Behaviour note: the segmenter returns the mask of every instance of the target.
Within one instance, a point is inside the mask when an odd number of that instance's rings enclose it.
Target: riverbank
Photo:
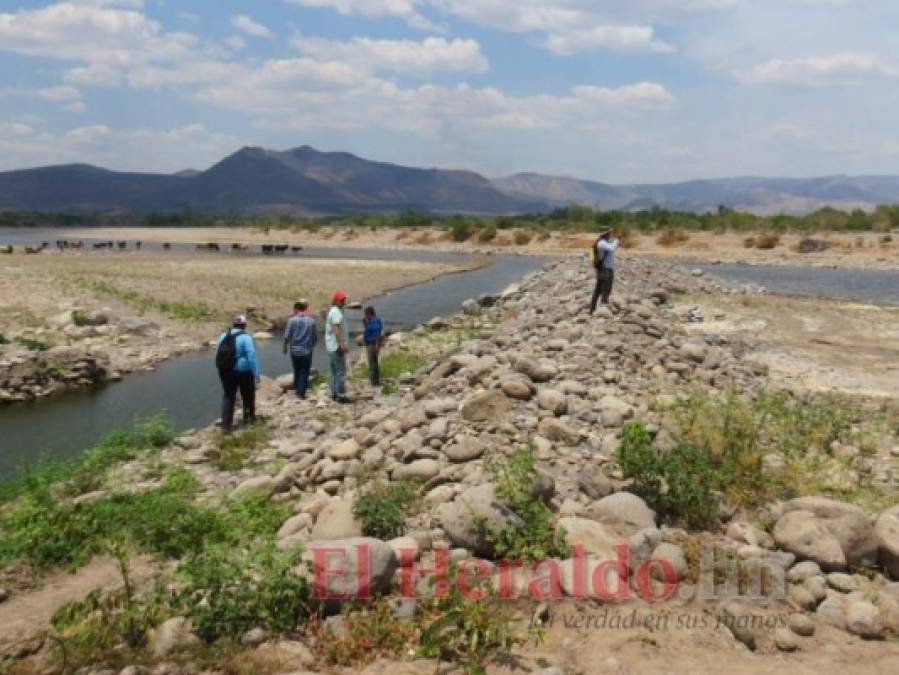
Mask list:
[[[0,279],[0,320],[4,344],[0,370],[0,402],[30,401],[66,389],[120,379],[124,373],[149,369],[170,358],[204,348],[236,314],[247,314],[251,331],[263,340],[277,332],[296,300],[306,297],[316,314],[327,308],[331,291],[341,287],[353,301],[361,301],[378,294],[480,265],[476,259],[451,263],[374,260],[293,259],[150,252],[104,253],[66,251],[5,258]]]
[[[299,246],[348,246],[370,248],[409,249],[466,252],[520,253],[531,255],[583,255],[596,236],[588,233],[547,232],[541,235],[529,230],[514,229],[498,231],[494,240],[483,241],[476,230],[466,242],[454,242],[445,229],[428,228],[380,229],[321,227],[307,230],[274,230],[264,231],[248,228],[108,228],[35,231],[35,236],[43,236],[52,241],[60,232],[69,238],[123,239],[175,243],[213,242],[229,248],[234,242],[243,245],[284,244]],[[656,257],[669,260],[686,259],[695,261],[853,268],[864,269],[899,270],[899,235],[873,232],[853,233],[785,233],[774,238],[768,233],[678,231],[677,236],[665,236],[665,231],[646,235],[635,232],[629,234],[625,244],[635,255]],[[800,243],[808,238],[817,241],[819,250],[800,252]]]
[[[899,655],[899,645],[885,638],[899,634],[899,542],[895,525],[897,421],[888,408],[871,409],[866,400],[779,392],[749,335],[723,336],[712,322],[726,319],[704,304],[705,327],[679,305],[702,297],[759,299],[673,264],[622,258],[614,304],[590,318],[582,311],[592,289],[591,270],[562,263],[530,275],[497,297],[485,297],[464,313],[395,339],[388,353],[397,365],[386,390],[373,390],[354,378],[355,404],[335,408],[321,391],[302,403],[268,382],[260,393],[265,424],[225,439],[212,426],[175,438],[157,423],[94,452],[86,469],[58,473],[49,503],[26,485],[3,492],[1,566],[18,557],[36,565],[83,564],[109,540],[129,542],[129,556],[151,551],[172,561],[159,586],[142,586],[103,605],[81,604],[58,616],[50,641],[20,632],[0,634],[0,654],[18,656],[6,666],[13,673],[58,662],[60,640],[72,664],[166,672],[249,670],[260,672],[429,672],[467,661],[495,673],[508,673],[509,658],[529,668],[576,672],[639,670],[646,659],[670,669],[718,673],[722,659],[739,659],[746,672],[812,672],[866,663],[866,672],[888,672]],[[415,560],[432,569],[442,550],[456,561],[471,557],[500,593],[502,560],[559,560],[558,603],[429,597],[427,582],[419,585],[416,601],[397,599],[404,572]],[[388,600],[356,610],[314,618],[299,558],[322,544],[361,566],[355,546],[365,545],[372,590],[387,592]],[[577,591],[575,546],[585,547],[584,568],[615,558],[617,544],[624,544],[636,571],[650,558],[675,575],[678,596],[660,604],[647,602],[639,577],[626,582],[631,600],[597,605]],[[565,619],[598,610],[655,619],[630,624],[627,635],[611,626],[571,628]],[[539,571],[532,569],[510,585],[526,591]],[[143,514],[182,514],[167,527]],[[766,571],[754,595],[745,580]],[[537,648],[527,642],[537,631],[548,639]],[[657,621],[667,614],[676,628],[661,630]],[[27,599],[28,583],[11,593]],[[713,592],[700,593],[710,574]],[[704,568],[705,552],[718,562]]]

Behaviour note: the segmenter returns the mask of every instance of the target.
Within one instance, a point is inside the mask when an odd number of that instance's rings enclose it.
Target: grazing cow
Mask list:
[[[137,250],[141,250],[142,244],[142,242],[140,241],[136,241],[135,246],[135,247]]]
[[[303,247],[301,246],[295,246],[295,245],[290,247],[291,251],[295,253],[298,252],[303,251]]]
[[[127,248],[127,242],[123,241],[119,241],[121,242],[118,242],[118,248],[121,250],[123,250]]]
[[[284,254],[282,253],[284,253],[288,250],[289,246],[285,244],[281,244],[283,245],[275,245],[274,250],[278,253]]]
[[[101,250],[106,248],[106,243],[102,242],[97,242],[99,243],[94,243],[91,247],[96,250]]]
[[[237,252],[243,252],[247,250],[247,245],[238,243],[232,243],[231,248],[232,251]]]
[[[196,246],[197,249],[202,250],[214,251],[218,251],[221,249],[217,243],[198,243]]]
[[[76,242],[72,242],[70,245],[72,249],[76,249],[78,250],[82,249],[83,245],[83,241],[78,241]]]
[[[166,242],[167,243],[163,243],[163,250],[167,251],[171,250],[171,244]]]
[[[262,245],[261,247],[263,255],[272,255],[274,251],[274,246],[272,245]]]
[[[12,254],[13,252],[13,247],[12,245],[8,245],[0,249],[0,253],[5,254]]]
[[[29,246],[25,246],[24,249],[25,254],[32,255],[40,253],[40,251],[43,249],[39,248],[34,248]]]

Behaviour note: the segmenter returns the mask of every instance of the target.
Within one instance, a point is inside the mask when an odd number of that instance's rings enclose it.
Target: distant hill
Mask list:
[[[408,209],[440,214],[502,215],[549,209],[574,203],[609,209],[648,209],[654,206],[696,212],[715,210],[719,205],[761,213],[803,213],[828,205],[844,209],[871,208],[881,203],[899,203],[899,176],[832,177],[797,179],[747,177],[692,181],[670,184],[619,185],[532,173],[522,173],[491,181],[472,171],[409,167],[367,160],[346,152],[321,152],[307,145],[290,150],[276,151],[255,147],[245,147],[203,171],[186,170],[171,174],[117,172],[83,164],[60,165],[0,173],[0,209],[51,211],[147,212],[189,209],[207,213],[267,213],[338,214],[354,212],[394,212]]]
[[[412,168],[362,159],[346,152],[325,153],[305,146],[282,152],[247,146],[202,172],[184,171],[170,175],[117,172],[86,165],[63,165],[0,173],[0,209],[55,210],[137,211],[188,209],[207,212],[257,212],[282,211],[326,214],[353,211],[396,211],[411,209],[437,213],[504,214],[539,208],[543,205],[500,193],[486,178],[469,171]]]
[[[578,204],[598,206],[604,209],[644,209],[656,206],[672,209],[697,212],[715,210],[719,205],[760,213],[805,213],[828,205],[845,209],[857,208],[870,209],[879,204],[899,202],[899,176],[867,176],[857,177],[837,176],[801,179],[746,177],[691,181],[671,184],[615,185],[567,177],[551,176],[533,173],[521,173],[492,181],[498,189],[515,198],[544,201],[551,206]]]

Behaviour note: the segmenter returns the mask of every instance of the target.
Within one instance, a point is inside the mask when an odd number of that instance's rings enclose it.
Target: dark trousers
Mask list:
[[[243,422],[247,424],[255,421],[255,380],[252,372],[220,371],[220,377],[224,392],[221,415],[222,427],[223,431],[230,431],[233,427],[234,410],[238,391],[239,390],[243,408]]]
[[[367,353],[367,359],[369,375],[369,381],[372,386],[380,386],[379,349],[373,345],[369,345],[366,347]]]
[[[308,386],[312,361],[312,354],[303,356],[291,355],[294,375],[294,389],[297,396],[301,398],[305,398]]]
[[[602,304],[607,304],[612,291],[614,280],[614,269],[602,268],[596,269],[596,285],[593,294],[590,307],[590,312],[592,313],[596,310],[597,301],[601,298]]]

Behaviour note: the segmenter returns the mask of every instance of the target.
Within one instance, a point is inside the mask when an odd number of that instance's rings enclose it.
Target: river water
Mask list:
[[[766,288],[771,293],[829,298],[874,304],[899,305],[899,272],[891,271],[842,268],[803,267],[772,265],[710,264],[694,264],[690,264],[726,281],[743,284],[748,283]]]
[[[173,358],[151,372],[129,374],[121,382],[59,395],[31,404],[0,407],[0,479],[10,476],[21,465],[41,457],[68,458],[95,444],[101,435],[113,429],[131,426],[135,420],[165,410],[180,430],[205,426],[217,417],[221,394],[212,350]],[[543,257],[519,256],[493,256],[491,265],[465,272],[444,275],[428,282],[414,285],[368,300],[383,318],[386,329],[394,332],[409,329],[434,317],[457,312],[464,300],[485,293],[499,292],[528,273],[537,270],[552,259]],[[470,256],[443,252],[377,249],[317,248],[290,255],[306,257],[333,257],[465,263],[471,261]],[[290,360],[282,354],[280,339],[256,342],[264,375],[275,377],[290,371]],[[361,311],[347,310],[352,332],[361,330]],[[327,373],[327,359],[323,351],[316,351],[314,366]],[[15,243],[32,245],[34,239]]]

